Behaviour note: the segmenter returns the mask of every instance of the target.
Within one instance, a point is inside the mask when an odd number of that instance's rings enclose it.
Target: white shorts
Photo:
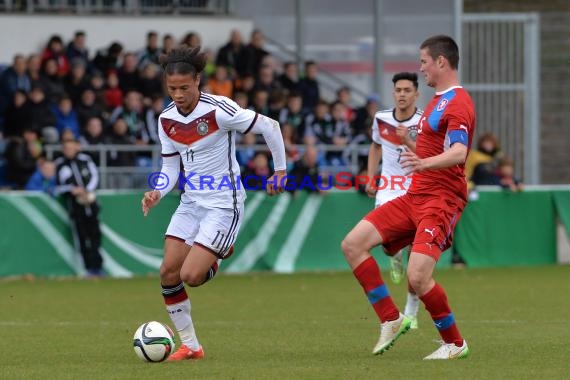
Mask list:
[[[376,194],[375,203],[375,207],[377,207],[386,203],[406,193],[408,191],[406,190],[399,189],[395,189],[393,190],[378,190]]]
[[[197,204],[195,201],[191,203],[180,203],[172,217],[166,232],[165,236],[183,241],[188,245],[198,244],[204,247],[213,253],[217,257],[222,259],[228,256],[231,252],[240,228],[244,209],[243,203],[238,203],[235,209],[210,208],[206,208]]]

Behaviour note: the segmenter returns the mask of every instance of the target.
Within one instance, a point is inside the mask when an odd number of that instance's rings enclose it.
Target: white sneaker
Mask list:
[[[425,357],[424,360],[440,360],[459,359],[468,357],[469,353],[469,349],[465,340],[463,340],[463,344],[460,348],[453,343],[446,343],[442,342],[440,347],[435,351],[431,354]]]
[[[381,354],[388,350],[393,346],[395,342],[400,336],[404,334],[410,329],[411,321],[404,315],[400,313],[397,320],[385,322],[381,324],[381,331],[379,339],[372,352],[375,355]]]

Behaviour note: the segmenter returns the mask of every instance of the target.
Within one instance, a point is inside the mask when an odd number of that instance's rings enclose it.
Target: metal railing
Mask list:
[[[122,15],[143,14],[229,14],[229,0],[0,0],[0,12],[15,13],[83,14],[118,14]]]
[[[153,173],[160,171],[161,167],[161,155],[160,146],[112,145],[101,145],[82,146],[82,151],[98,158],[98,165],[100,180],[99,189],[142,189],[149,188],[149,176]],[[361,145],[355,146],[350,144],[344,148],[332,145],[322,145],[316,146],[321,154],[339,152],[344,162],[342,165],[319,165],[319,171],[328,175],[334,175],[340,172],[349,172],[356,175],[359,169],[359,157],[368,156],[369,145]],[[130,152],[130,153],[141,154],[138,161],[142,164],[127,166],[113,166],[110,158],[110,154]],[[46,158],[52,160],[60,156],[62,145],[56,144],[45,145]],[[236,151],[249,150],[256,152],[269,152],[268,146],[262,144],[254,145],[241,145],[236,145]],[[295,145],[301,157],[306,145]]]

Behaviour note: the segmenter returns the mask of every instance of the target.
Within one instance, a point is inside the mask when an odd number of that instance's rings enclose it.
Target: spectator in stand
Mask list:
[[[51,105],[46,98],[42,87],[38,86],[34,86],[30,92],[25,106],[31,118],[30,127],[36,130],[42,137],[48,128],[52,128],[55,132],[56,117],[52,110]]]
[[[57,106],[53,107],[53,112],[56,117],[56,122],[55,126],[61,136],[64,130],[70,130],[73,134],[73,139],[78,139],[80,135],[80,129],[78,120],[76,112],[73,109],[72,102],[70,96],[64,95],[58,102]]]
[[[89,62],[89,54],[88,49],[86,46],[86,33],[83,31],[76,31],[72,40],[68,43],[66,51],[66,56],[69,62],[71,62],[77,59],[83,62],[85,68],[88,68]]]
[[[500,160],[499,165],[496,176],[497,184],[501,186],[503,189],[515,192],[523,191],[523,184],[519,179],[515,177],[514,172],[514,163],[512,159],[505,157]]]
[[[21,90],[18,90],[14,93],[12,103],[8,106],[4,115],[4,123],[2,133],[5,138],[16,136],[21,136],[23,131],[26,127],[31,126],[32,117],[26,104],[27,102],[27,97],[25,92]]]
[[[247,109],[249,104],[249,99],[248,95],[244,92],[240,91],[236,91],[233,96],[233,100],[242,108]]]
[[[56,180],[55,176],[56,168],[54,162],[46,159],[40,159],[37,163],[37,169],[31,176],[28,180],[25,186],[25,190],[30,191],[39,191],[47,193],[53,196],[56,184]]]
[[[62,78],[66,76],[69,72],[70,68],[69,61],[65,54],[63,40],[59,35],[53,35],[49,40],[46,47],[42,53],[41,60],[42,62],[42,66],[44,66],[48,60],[55,60],[56,66],[56,75]]]
[[[151,31],[147,33],[146,42],[146,46],[139,52],[138,57],[138,67],[142,68],[151,63],[157,66],[159,62],[160,50],[158,46],[158,35],[156,31]]]
[[[190,32],[186,34],[181,43],[186,45],[192,48],[195,48],[201,46],[201,38],[199,34],[195,32]]]
[[[252,133],[246,133],[243,137],[236,152],[236,157],[240,167],[244,168],[253,158],[255,154],[255,151],[253,147],[256,143],[256,135]]]
[[[116,108],[112,113],[108,121],[113,124],[119,118],[123,119],[128,126],[128,130],[127,134],[133,138],[135,143],[139,145],[145,145],[151,142],[150,134],[145,121],[144,108],[142,101],[142,95],[136,91],[129,91],[124,98],[122,106]]]
[[[284,123],[286,124],[282,124],[282,134],[286,153],[287,161],[287,170],[290,171],[293,167],[294,163],[299,159],[299,151],[296,145],[296,139],[295,130],[290,124]]]
[[[366,100],[366,104],[362,107],[358,108],[355,113],[355,117],[352,123],[352,131],[354,135],[362,134],[366,134],[367,128],[372,125],[374,118],[375,113],[379,110],[380,103],[380,99],[377,94],[373,94],[368,96]]]
[[[106,109],[109,110],[113,110],[121,106],[123,101],[123,92],[119,86],[119,79],[116,71],[110,71],[107,76],[106,85],[104,92]]]
[[[257,80],[255,86],[256,89],[262,89],[266,91],[270,94],[276,91],[281,89],[280,85],[275,79],[275,74],[273,70],[270,66],[262,66],[259,72]]]
[[[171,34],[167,34],[163,36],[163,39],[161,53],[167,55],[176,45],[174,38]]]
[[[27,68],[27,64],[23,55],[14,55],[13,64],[0,74],[0,116],[1,116],[13,97],[15,92],[19,90],[26,92],[30,91],[31,87],[31,82],[29,77],[26,72]]]
[[[62,77],[58,75],[58,69],[56,60],[53,58],[49,58],[43,62],[41,80],[40,78],[41,84],[45,92],[45,96],[50,103],[55,104],[65,93],[65,88]]]
[[[341,103],[344,105],[346,114],[345,120],[352,124],[355,116],[355,112],[351,106],[351,92],[350,87],[344,86],[337,90],[337,97],[336,101]]]
[[[112,70],[118,70],[118,63],[123,51],[123,46],[118,42],[113,42],[108,49],[104,50],[99,50],[94,58],[92,63],[95,69],[102,73],[107,73]]]
[[[208,81],[208,86],[210,89],[212,94],[225,96],[231,98],[233,93],[233,82],[229,77],[227,67],[220,65],[216,67],[214,74]]]
[[[229,41],[219,49],[216,59],[216,66],[225,66],[229,71],[231,77],[235,78],[244,76],[247,72],[246,67],[245,46],[243,42],[242,36],[239,30],[235,29],[231,31],[231,32]]]
[[[106,137],[103,132],[103,124],[102,120],[96,117],[92,117],[87,120],[84,133],[83,133],[79,140],[82,146],[92,146],[104,144],[107,142]],[[88,153],[92,158],[96,166],[99,166],[100,162],[100,156],[99,152],[88,151]]]
[[[302,98],[300,93],[291,93],[288,98],[287,102],[287,106],[281,110],[278,120],[282,125],[286,123],[291,125],[294,129],[297,136],[303,136],[305,131],[304,119],[304,115],[302,112]]]
[[[150,105],[152,101],[154,95],[163,93],[163,88],[160,76],[159,70],[159,66],[149,62],[143,66],[140,76],[139,81],[139,85],[138,89],[143,96],[145,105]]]
[[[331,104],[331,113],[334,130],[332,140],[332,144],[336,147],[346,148],[351,136],[350,124],[346,118],[347,114],[345,105],[338,101]],[[326,157],[327,161],[330,165],[337,166],[345,164],[343,157],[345,152],[341,151],[334,151],[327,153]]]
[[[27,63],[27,73],[32,87],[41,83],[41,58],[39,54],[32,54],[28,56]]]
[[[146,128],[148,132],[148,144],[156,144],[159,142],[158,131],[158,118],[164,109],[164,97],[162,93],[152,95],[150,105],[146,107],[145,111],[145,120]]]
[[[321,188],[328,185],[323,183],[319,184],[319,174],[318,153],[316,148],[311,145],[307,145],[304,153],[301,159],[295,162],[290,172],[286,190],[294,194],[298,190],[304,190],[311,193],[317,193],[322,194],[325,192]]]
[[[294,93],[298,93],[300,90],[299,86],[298,67],[295,62],[290,61],[283,64],[283,72],[277,79],[281,87],[287,90],[289,94]]]
[[[103,109],[105,109],[107,105],[106,100],[106,83],[104,75],[96,70],[91,73],[90,82],[90,87],[93,91],[95,95],[95,103]],[[117,79],[117,87],[118,85],[118,77]]]
[[[473,149],[468,156],[465,165],[465,173],[466,177],[469,181],[468,185],[471,189],[476,185],[496,185],[496,173],[498,166],[500,160],[503,156],[498,139],[493,133],[485,133],[479,137],[477,144],[477,149]]]
[[[269,109],[269,117],[275,120],[279,120],[280,114],[282,110],[287,106],[288,95],[287,91],[283,89],[275,90],[269,95],[268,105]]]
[[[298,137],[297,141],[302,142],[308,145],[325,144],[332,144],[332,140],[334,136],[335,130],[333,121],[329,111],[329,105],[325,100],[320,100],[315,107],[313,112],[306,117],[305,124],[306,127],[304,135]]]
[[[64,78],[64,87],[65,91],[69,96],[74,104],[74,105],[78,103],[81,97],[82,92],[89,87],[89,79],[87,75],[87,69],[85,61],[80,58],[76,58],[71,61],[71,70],[69,74]]]
[[[118,118],[113,123],[111,132],[105,139],[105,143],[111,145],[132,145],[134,142],[134,138],[128,134],[128,126],[124,119]],[[130,167],[135,166],[136,160],[136,156],[135,152],[129,151],[123,151],[111,149],[107,158],[107,165],[114,167]],[[131,181],[124,175],[118,173],[117,175],[109,176],[109,185],[114,188],[122,188],[129,187]]]
[[[269,96],[267,91],[263,89],[257,89],[253,91],[252,101],[252,105],[248,108],[260,114],[267,116],[269,115],[268,98]]]
[[[6,176],[7,180],[14,183],[17,189],[23,189],[29,179],[36,169],[36,164],[43,151],[42,144],[39,139],[37,130],[28,126],[24,130],[22,136],[17,136],[11,137],[8,141],[4,155],[6,159]]]
[[[121,89],[125,94],[131,91],[138,91],[140,87],[140,81],[137,63],[137,58],[135,54],[131,52],[129,52],[124,55],[122,64],[118,71],[119,85]]]
[[[77,114],[77,118],[79,123],[80,133],[82,136],[85,132],[87,123],[89,119],[93,118],[104,119],[104,111],[103,107],[96,102],[96,98],[95,93],[91,88],[86,88],[81,94],[78,104],[74,107]]]
[[[304,78],[299,81],[299,90],[301,93],[303,100],[303,106],[305,112],[311,112],[320,100],[320,95],[319,84],[317,80],[318,70],[316,62],[312,61],[305,61],[305,73]]]
[[[253,75],[252,74],[248,74],[237,80],[236,79],[234,88],[239,91],[241,91],[247,94],[250,100],[253,99],[253,94],[255,87],[255,80]]]
[[[270,176],[271,172],[269,165],[269,161],[266,153],[262,152],[256,152],[252,160],[247,163],[241,177],[245,190],[252,190],[265,191],[265,187],[266,179]]]
[[[264,40],[263,33],[257,29],[252,32],[250,42],[245,49],[244,58],[244,74],[247,73],[257,75],[260,73],[261,64],[262,60],[265,56],[270,54],[263,48]]]

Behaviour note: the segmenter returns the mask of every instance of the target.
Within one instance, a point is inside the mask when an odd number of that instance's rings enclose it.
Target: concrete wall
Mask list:
[[[1,38],[0,63],[11,63],[14,55],[18,53],[28,55],[34,52],[41,52],[51,35],[58,34],[67,42],[72,38],[75,31],[82,30],[87,33],[87,43],[92,56],[98,48],[108,47],[111,42],[116,41],[121,42],[127,50],[139,50],[145,45],[146,32],[153,30],[159,32],[159,38],[168,33],[173,35],[179,42],[188,32],[195,31],[201,35],[203,47],[216,50],[227,42],[231,29],[239,29],[247,39],[253,27],[253,23],[249,20],[234,18],[195,16],[164,16],[152,17],[148,16],[126,17],[105,16],[25,15],[0,15],[0,34]]]

